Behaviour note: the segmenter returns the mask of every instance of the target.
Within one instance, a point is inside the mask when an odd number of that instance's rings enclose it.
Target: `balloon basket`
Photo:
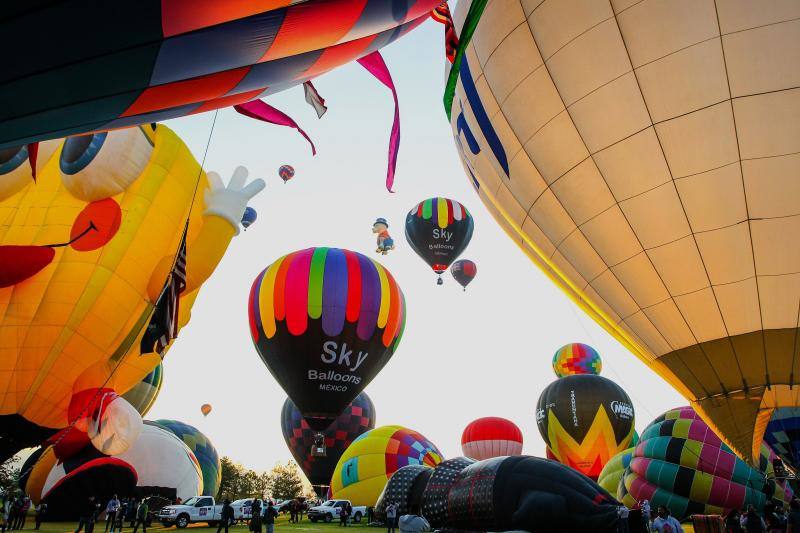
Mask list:
[[[438,276],[436,284],[440,286],[443,285],[443,280],[440,276],[439,278]]]

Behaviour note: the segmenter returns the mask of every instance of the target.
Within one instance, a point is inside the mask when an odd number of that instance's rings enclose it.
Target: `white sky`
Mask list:
[[[422,27],[382,51],[399,91],[401,114],[401,142],[395,194],[388,193],[384,186],[392,106],[390,93],[357,64],[348,65],[313,82],[330,107],[321,121],[304,100],[301,86],[267,100],[297,120],[317,144],[318,156],[312,157],[307,143],[296,131],[251,120],[227,108],[219,113],[205,167],[220,172],[226,180],[239,163],[267,182],[267,188],[250,203],[260,214],[255,225],[235,238],[218,269],[200,293],[191,320],[165,359],[165,385],[148,419],[173,418],[194,425],[207,434],[220,452],[251,468],[262,470],[292,457],[281,435],[279,415],[285,394],[268,372],[251,343],[247,318],[247,296],[253,278],[266,266],[285,253],[315,245],[342,247],[373,255],[375,245],[371,225],[377,216],[387,217],[398,250],[379,259],[394,275],[406,295],[408,316],[404,338],[392,360],[366,389],[376,405],[378,425],[399,424],[419,431],[436,444],[447,457],[460,455],[460,434],[467,423],[480,416],[504,416],[523,429],[525,454],[544,456],[544,444],[535,426],[534,411],[539,394],[555,377],[551,369],[552,352],[567,342],[585,342],[600,350],[604,363],[603,375],[619,383],[634,400],[639,431],[661,412],[687,402],[572,304],[505,235],[485,209],[464,174],[443,109],[443,27],[429,20]],[[403,229],[405,214],[415,203],[435,195],[461,200],[474,215],[476,233],[463,257],[476,261],[479,273],[465,294],[447,273],[444,287],[435,286],[435,276],[406,244]],[[199,161],[202,157],[214,113],[208,113],[167,122],[185,140]],[[281,164],[293,164],[298,174],[285,186],[276,174]],[[211,403],[214,411],[203,419],[200,404]]]

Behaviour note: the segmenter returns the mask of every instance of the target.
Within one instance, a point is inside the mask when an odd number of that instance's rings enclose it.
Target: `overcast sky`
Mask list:
[[[220,110],[204,168],[218,171],[226,180],[239,163],[268,182],[265,190],[250,203],[260,214],[255,225],[235,238],[217,271],[201,291],[191,318],[165,359],[164,387],[148,418],[174,418],[196,426],[210,438],[220,452],[251,468],[262,470],[292,457],[281,435],[279,415],[285,394],[269,373],[251,344],[247,316],[247,297],[252,280],[265,266],[290,251],[320,245],[346,248],[372,255],[375,247],[371,226],[377,216],[387,217],[397,248],[391,255],[378,258],[394,275],[406,295],[408,315],[404,337],[394,357],[366,389],[376,406],[378,425],[401,424],[423,433],[448,457],[460,455],[460,436],[465,425],[479,416],[502,416],[512,420],[523,429],[525,454],[544,456],[544,444],[535,426],[534,411],[539,394],[555,377],[551,369],[552,352],[567,342],[585,342],[600,350],[604,363],[603,375],[619,383],[633,399],[639,431],[664,410],[687,403],[676,392],[590,320],[541,274],[489,216],[464,174],[442,106],[444,68],[442,27],[432,21],[382,51],[400,93],[401,139],[395,195],[385,191],[386,154],[392,115],[391,94],[356,63],[313,81],[330,108],[321,121],[304,100],[301,86],[267,100],[296,119],[317,144],[318,156],[312,157],[308,143],[294,130],[252,121],[228,109]],[[460,200],[474,215],[475,233],[464,257],[476,261],[479,273],[465,294],[447,273],[444,286],[436,287],[434,275],[406,244],[403,229],[405,213],[418,202],[434,195]],[[213,112],[168,122],[200,160],[209,136]],[[292,164],[298,173],[287,186],[276,176],[281,164]],[[199,408],[205,402],[213,404],[213,412],[204,419]]]

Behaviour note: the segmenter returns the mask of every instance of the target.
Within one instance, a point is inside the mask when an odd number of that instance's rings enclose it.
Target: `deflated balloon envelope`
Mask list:
[[[408,465],[397,470],[389,480],[375,505],[375,516],[380,520],[386,520],[386,506],[390,503],[395,503],[397,507],[397,517],[407,514],[414,508],[419,508],[422,502],[424,489],[434,470],[431,466],[423,465]]]
[[[448,497],[450,489],[456,481],[461,470],[477,461],[466,457],[458,457],[446,460],[437,465],[427,482],[422,497],[422,514],[429,522],[433,528],[442,527],[448,523],[449,513]]]
[[[359,253],[337,248],[317,247],[291,253],[279,259],[259,274],[252,287],[248,306],[252,338],[261,359],[298,408],[313,429],[324,430],[355,398],[392,357],[401,339],[405,321],[405,302],[402,291],[389,271],[378,263]]]
[[[290,451],[312,485],[317,486],[328,486],[338,461],[344,452],[359,435],[374,428],[376,416],[374,404],[365,392],[361,392],[323,433],[326,455],[322,457],[311,455],[311,449],[319,432],[311,428],[293,402],[287,397],[281,412],[281,425],[283,436]]]

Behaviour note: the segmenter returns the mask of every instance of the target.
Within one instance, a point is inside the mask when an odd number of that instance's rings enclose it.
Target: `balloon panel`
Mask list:
[[[117,2],[113,6],[89,9],[68,9],[54,5],[37,9],[35,15],[22,10],[6,17],[4,35],[9,42],[21,42],[31,35],[46,35],[49,46],[69,39],[70,47],[48,46],[48,54],[32,49],[18,51],[19,63],[9,64],[0,90],[8,103],[0,117],[0,147],[25,144],[37,140],[141,124],[238,104],[289,88],[387,45],[427,19],[437,0],[415,0],[399,3],[371,0],[366,3],[347,0],[332,5],[324,0],[313,0],[297,3],[200,4]],[[55,94],[49,89],[55,86],[63,88]]]
[[[555,374],[559,377],[563,377],[567,375],[582,374],[600,374],[602,367],[602,361],[598,352],[590,346],[582,343],[571,343],[561,347],[554,355],[552,363]]]
[[[443,527],[449,521],[448,504],[448,497],[450,489],[455,483],[461,470],[475,462],[475,460],[467,457],[458,457],[442,461],[436,466],[424,489],[422,500],[421,514],[426,517],[433,528]]]
[[[281,412],[281,428],[287,445],[311,484],[317,486],[325,486],[329,484],[339,459],[355,438],[374,428],[376,415],[374,404],[366,393],[362,391],[323,433],[326,455],[322,457],[312,455],[311,450],[318,432],[310,427],[294,403],[287,397]]]
[[[264,363],[313,428],[322,430],[346,408],[392,357],[401,339],[405,320],[405,301],[401,290],[391,273],[383,266],[359,253],[336,248],[318,247],[298,251],[280,258],[261,273],[253,283],[248,306],[253,341]]]
[[[156,367],[137,384],[131,389],[121,396],[132,405],[138,411],[141,416],[145,416],[155,402],[157,398],[163,383],[163,366],[160,362]]]
[[[498,417],[485,417],[472,422],[467,426],[462,434],[461,444],[464,455],[473,459],[480,460],[501,456],[520,455],[522,451],[523,440],[521,431],[514,423],[506,419]]]
[[[470,242],[473,232],[473,220],[471,215],[465,207],[459,202],[445,198],[431,198],[421,202],[408,213],[405,224],[405,234],[408,242],[417,255],[430,265],[435,272],[440,273],[446,270],[452,262],[456,260]]]
[[[566,376],[550,384],[540,395],[537,406],[537,426],[550,451],[559,461],[576,469],[596,480],[604,465],[616,454],[630,446],[634,431],[634,412],[630,398],[617,384],[601,376],[587,374]]]
[[[800,262],[792,237],[800,231],[795,183],[800,167],[800,138],[795,117],[800,105],[796,65],[790,61],[800,50],[793,28],[798,13],[783,10],[777,3],[716,6],[700,2],[659,4],[646,2],[616,14],[611,5],[542,3],[532,15],[526,0],[487,3],[462,60],[451,109],[451,127],[468,178],[491,213],[517,244],[582,308],[694,404],[741,456],[751,460],[759,445],[760,407],[794,407],[793,376],[800,375],[800,358],[794,357],[800,287],[795,281]],[[459,2],[454,13],[457,34],[475,0]],[[726,35],[725,53],[711,43]]]
[[[443,456],[437,447],[417,432],[400,426],[383,426],[367,432],[355,439],[339,460],[331,480],[331,489],[333,497],[337,499],[350,499],[354,505],[374,506],[387,481],[398,468],[409,465],[421,465],[434,466],[442,461]]]
[[[219,456],[217,451],[209,439],[195,427],[175,420],[160,419],[153,422],[170,431],[183,441],[194,454],[201,468],[203,480],[203,496],[216,496],[221,482],[221,465]]]
[[[629,465],[635,448],[628,448],[610,459],[603,468],[598,477],[597,482],[602,487],[610,494],[619,496],[617,493],[620,482],[626,469]]]
[[[788,407],[784,408],[775,409],[764,433],[764,441],[769,445],[785,464],[792,468],[796,468],[800,467],[800,408],[792,408]]]
[[[424,488],[434,471],[432,467],[425,465],[408,465],[399,469],[391,476],[376,503],[374,511],[377,519],[386,521],[386,506],[390,503],[397,504],[396,517],[408,514],[414,506],[420,506],[422,502],[422,492]]]

